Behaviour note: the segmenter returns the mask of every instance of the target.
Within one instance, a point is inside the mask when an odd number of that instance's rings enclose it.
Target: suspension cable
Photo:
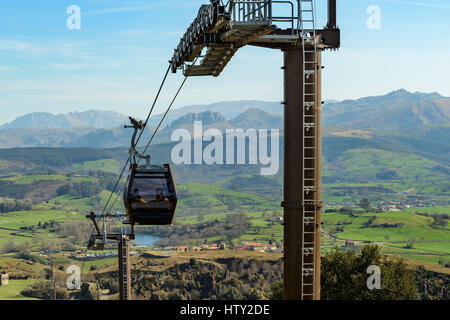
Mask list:
[[[158,100],[163,87],[167,79],[167,77],[171,67],[170,63],[164,76],[156,96],[154,100],[151,108],[148,114],[142,130],[141,131],[137,139],[136,144],[137,145],[143,134],[150,118],[152,114],[156,104]],[[116,189],[121,180],[126,169],[130,161],[130,158],[128,158],[122,170],[106,203],[102,211],[102,215],[104,214],[114,194]]]
[[[172,65],[170,62],[157,93],[142,129],[136,141],[136,147],[140,140],[147,126],[155,107],[165,83]],[[144,155],[159,130],[168,113],[173,105],[185,83],[187,79],[186,75],[170,104],[159,123],[151,138],[147,144],[143,153]],[[100,216],[97,221],[97,224],[105,212],[118,186],[127,167],[131,160],[131,155],[127,160],[109,196]],[[109,213],[114,207],[123,190],[124,186],[122,189],[122,191],[117,194],[116,198],[108,210]],[[84,268],[85,262],[85,258],[82,264],[81,272],[80,276],[82,277],[82,273]],[[83,253],[86,255],[89,249],[88,246]],[[91,237],[96,229],[95,227],[91,233]],[[197,58],[195,58],[194,65],[197,60]],[[139,159],[139,163],[141,159]]]
[[[159,89],[152,106],[148,115],[145,122],[144,123],[143,128],[141,131],[141,132],[136,141],[136,146],[140,140],[147,125],[151,116],[157,101],[159,97],[163,87],[165,83],[169,72],[171,67],[171,64],[169,64],[169,66],[166,72],[162,82]]]
[[[151,138],[147,144],[145,150],[144,148],[143,154],[145,154],[148,148],[152,142],[155,136],[160,128],[168,113],[172,107],[178,96],[184,86],[186,82],[188,77],[186,75],[183,81],[180,86],[171,102],[162,118],[154,132]],[[140,158],[139,161],[141,160]]]
[[[167,79],[171,67],[170,63],[165,74],[162,81],[156,96],[154,100],[143,127],[137,140],[138,142],[142,136],[150,118],[152,114],[163,87]],[[130,161],[130,158],[128,158],[115,184],[101,213],[101,217],[105,213],[105,211],[114,194]],[[112,206],[110,207],[108,211],[112,210],[118,198],[117,196]],[[82,274],[84,267],[85,261],[83,261],[81,272]],[[96,230],[94,227],[90,235],[91,237]],[[86,255],[88,251],[88,246],[83,253]],[[97,220],[97,224],[101,220],[100,216]],[[119,192],[118,196],[120,195]]]
[[[167,115],[171,109],[179,94],[184,86],[186,82],[188,77],[186,75],[185,77],[177,91],[175,95],[165,112],[153,134],[146,146],[142,154],[145,154],[146,152],[160,128]],[[117,194],[115,199],[113,203],[107,211],[111,211],[119,198],[124,189],[124,186],[118,194]],[[138,159],[138,164],[140,163],[141,159]]]
[[[118,185],[119,184],[122,177],[127,167],[129,162],[130,162],[130,158],[128,158],[120,174],[118,179],[117,180],[113,189],[110,194],[108,199],[101,213],[102,216],[105,212],[106,208],[107,208],[110,201],[113,196]]]
[[[160,128],[168,113],[172,107],[178,96],[185,84],[187,80],[187,76],[185,76],[173,99],[172,100],[155,130],[144,150],[143,154],[147,153],[146,152]],[[153,112],[154,108],[159,97],[163,87],[165,83],[169,72],[171,68],[171,62],[165,74],[156,96],[153,103],[142,129],[137,139],[136,144],[137,145],[141,138]],[[102,215],[104,214],[109,204],[126,169],[126,168],[131,160],[131,157],[129,157],[126,162],[114,186],[102,211]],[[116,198],[108,210],[109,213],[113,209],[125,186],[124,186],[119,193],[116,194]],[[194,65],[197,60],[199,58],[195,58]],[[94,232],[95,227],[91,234],[91,237]],[[101,218],[102,217],[98,218],[98,223]],[[141,159],[139,159],[138,164],[139,164]]]
[[[166,117],[168,113],[172,107],[178,96],[185,84],[187,80],[188,76],[185,76],[175,95],[167,109],[159,123],[152,136],[146,146],[142,154],[145,154],[148,148],[149,147],[158,131]],[[198,57],[196,57],[192,64],[194,66],[198,59]],[[138,164],[140,161],[139,159],[139,161]]]

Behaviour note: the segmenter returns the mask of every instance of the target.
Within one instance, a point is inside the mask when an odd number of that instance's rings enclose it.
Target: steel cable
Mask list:
[[[165,112],[154,132],[152,136],[146,146],[142,154],[145,154],[148,149],[150,145],[154,139],[167,115],[171,109],[179,94],[184,86],[187,79],[187,77],[186,76],[177,91],[174,97]],[[112,210],[118,199],[119,199],[120,195],[124,190],[124,188],[122,188],[120,192],[117,194],[116,198],[113,203],[108,210],[108,211]],[[138,159],[138,164],[140,163],[141,159]]]
[[[171,67],[170,63],[169,66],[165,74],[158,91],[151,108],[149,112],[143,127],[137,139],[136,144],[137,145],[141,138],[145,130],[149,120],[152,114],[163,87],[166,81],[169,72]],[[102,215],[104,214],[106,209],[112,198],[119,183],[122,178],[125,171],[130,161],[130,158],[128,158],[123,168],[107,201],[102,211]]]

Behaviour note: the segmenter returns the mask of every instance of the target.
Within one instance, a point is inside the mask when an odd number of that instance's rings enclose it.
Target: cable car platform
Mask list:
[[[220,75],[220,74],[237,51],[242,47],[254,40],[259,38],[274,31],[271,25],[262,26],[240,25],[234,25],[232,29],[223,34],[220,39],[220,43],[212,45],[208,48],[199,65],[186,66],[184,73],[185,76],[202,76],[211,75],[216,77]]]
[[[240,48],[246,45],[252,45],[275,49],[283,49],[310,43],[320,49],[330,49],[340,47],[339,28],[326,28],[322,30],[316,30],[316,36],[312,37],[298,28],[299,18],[298,12],[300,7],[299,1],[244,0],[236,1],[229,1],[226,5],[222,5],[221,1],[211,0],[209,5],[203,5],[200,9],[196,18],[181,39],[179,44],[171,61],[172,73],[182,68],[184,76],[219,76],[231,59]]]

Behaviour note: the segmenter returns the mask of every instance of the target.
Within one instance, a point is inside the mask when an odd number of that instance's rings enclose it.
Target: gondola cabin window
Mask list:
[[[146,166],[134,167],[129,178],[127,190],[125,197],[125,202],[129,219],[132,224],[147,225],[167,225],[172,223],[177,201],[176,189],[169,164],[162,166],[151,166],[148,169]]]
[[[133,209],[148,208],[157,208],[170,209],[173,204],[170,203],[170,198],[175,196],[174,193],[169,191],[169,187],[166,181],[164,176],[158,178],[135,178],[132,186],[130,192],[130,196],[133,200],[131,205]]]

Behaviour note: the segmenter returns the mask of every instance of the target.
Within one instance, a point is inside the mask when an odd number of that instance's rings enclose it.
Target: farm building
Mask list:
[[[0,275],[0,286],[5,286],[9,284],[9,277],[7,273],[4,273]]]

